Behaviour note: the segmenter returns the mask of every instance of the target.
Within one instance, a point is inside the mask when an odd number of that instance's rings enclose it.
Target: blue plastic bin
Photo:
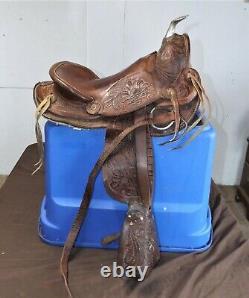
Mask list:
[[[162,142],[166,140],[171,136],[160,138],[154,136],[153,141],[155,165],[155,174],[153,206],[161,251],[189,252],[206,250],[210,245],[212,240],[212,233],[211,216],[209,206],[209,197],[215,142],[215,132],[209,124],[195,140],[181,150],[169,150],[169,146],[158,146]],[[47,122],[45,128],[45,156],[46,192],[42,203],[39,226],[39,235],[46,242],[53,245],[63,245],[81,201],[89,173],[103,150],[105,134],[105,129],[86,130],[79,130]],[[106,236],[120,231],[127,209],[127,205],[114,200],[105,190],[103,183],[102,171],[97,178],[93,195],[86,220],[77,239],[76,246],[102,248],[118,248],[118,241],[106,246],[102,246],[101,239]],[[186,140],[195,130],[185,137]]]

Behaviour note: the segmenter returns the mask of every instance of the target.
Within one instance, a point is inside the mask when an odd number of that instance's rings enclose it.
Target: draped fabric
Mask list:
[[[207,251],[203,253],[180,254],[162,253],[159,265],[153,270],[149,277],[142,282],[117,278],[103,278],[100,274],[100,268],[104,265],[111,266],[117,252],[112,250],[88,249],[76,249],[69,266],[71,271],[70,284],[75,297],[143,297],[198,298],[207,297],[218,298],[222,297],[231,298],[247,298],[249,294],[249,241],[243,235],[236,220],[227,207],[223,198],[219,195],[217,187],[213,184],[211,193],[213,205],[213,216],[214,238],[212,247]],[[60,257],[62,248],[48,245],[42,242],[38,236],[38,220],[41,201],[44,194],[44,187],[43,172],[37,172],[34,176],[30,175],[34,169],[34,163],[38,160],[35,146],[31,145],[25,151],[0,191],[0,298],[7,298],[19,297],[32,298],[68,297],[58,270],[58,261]],[[77,254],[77,258],[73,257]]]

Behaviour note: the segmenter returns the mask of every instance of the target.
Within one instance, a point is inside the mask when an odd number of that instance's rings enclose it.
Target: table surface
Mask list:
[[[178,254],[162,253],[160,263],[142,283],[131,279],[111,278],[103,278],[100,274],[100,268],[104,265],[111,266],[116,257],[116,251],[95,249],[76,249],[70,264],[70,285],[75,297],[142,297],[199,298],[203,297],[222,298],[249,298],[249,241],[243,235],[236,221],[225,204],[215,185],[212,186],[212,196],[214,200],[213,215],[214,238],[212,247],[207,251],[202,253]],[[44,186],[43,171],[31,176],[37,156],[35,145],[30,145],[23,154],[0,191],[0,298],[14,298],[18,297],[33,298],[68,297],[58,270],[58,266],[62,248],[47,245],[39,239],[37,230],[40,205],[44,192]]]

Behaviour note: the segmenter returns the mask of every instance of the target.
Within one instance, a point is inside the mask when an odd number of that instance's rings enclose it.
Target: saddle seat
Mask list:
[[[128,67],[114,75],[104,78],[99,78],[93,71],[86,67],[78,64],[66,61],[58,62],[51,67],[49,73],[52,79],[52,82],[41,82],[36,85],[34,89],[34,99],[37,106],[49,95],[53,95],[53,104],[44,116],[53,121],[82,128],[97,128],[102,127],[123,130],[122,119],[127,119],[127,114],[134,112],[148,106],[150,111],[155,108],[153,116],[154,122],[157,126],[166,126],[175,119],[175,113],[169,90],[174,90],[178,105],[181,113],[182,121],[179,126],[183,128],[183,123],[189,123],[193,118],[199,106],[199,100],[196,90],[189,80],[188,75],[189,71],[198,77],[198,73],[194,70],[188,67],[189,53],[188,46],[182,58],[177,51],[177,61],[173,65],[171,60],[175,57],[175,45],[180,36],[174,34],[174,43],[173,52],[169,39],[167,45],[168,49],[167,52],[170,57],[169,61],[164,61],[164,66],[161,62],[162,58],[162,53],[156,51],[146,56],[139,59]],[[184,34],[181,38],[188,45],[188,36]],[[167,130],[167,134],[173,133],[173,126]],[[159,135],[162,133],[154,130],[155,135]],[[162,76],[162,66],[164,71]]]

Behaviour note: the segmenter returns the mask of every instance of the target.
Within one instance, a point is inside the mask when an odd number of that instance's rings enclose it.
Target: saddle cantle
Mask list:
[[[106,190],[116,199],[128,204],[128,211],[120,236],[120,247],[118,253],[118,263],[125,267],[133,265],[147,267],[147,275],[159,260],[160,256],[152,208],[153,178],[153,153],[151,141],[152,136],[162,136],[172,134],[173,136],[169,142],[173,142],[198,124],[204,116],[204,111],[200,111],[199,107],[205,108],[205,95],[198,72],[190,67],[190,42],[187,34],[179,35],[174,33],[174,26],[186,17],[181,17],[172,21],[166,35],[158,52],[154,52],[140,59],[119,73],[105,78],[99,78],[93,71],[81,65],[65,61],[54,64],[49,71],[52,81],[38,83],[34,88],[34,100],[37,107],[37,120],[41,115],[54,122],[80,128],[106,128],[106,140],[104,150],[90,174],[80,207],[64,247],[60,265],[60,269],[70,296],[71,294],[67,280],[69,255],[85,218],[90,201],[96,177],[102,168]],[[108,236],[102,241],[106,244],[119,236]],[[37,121],[36,130],[40,144],[41,138],[39,125]]]

